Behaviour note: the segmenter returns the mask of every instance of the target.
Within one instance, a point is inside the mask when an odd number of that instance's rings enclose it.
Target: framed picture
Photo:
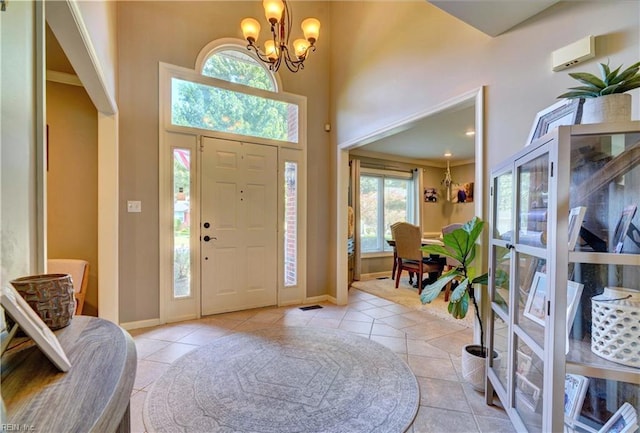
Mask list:
[[[531,369],[532,363],[532,357],[525,353],[520,350],[517,350],[517,373],[522,375],[526,377],[529,373]]]
[[[619,220],[616,226],[612,240],[612,244],[615,253],[622,253],[623,245],[624,240],[627,234],[629,227],[637,209],[637,205],[633,204],[626,207],[623,210]]]
[[[570,210],[568,222],[568,247],[569,251],[573,251],[575,247],[580,231],[581,227],[584,217],[587,208],[583,206],[578,206],[580,207],[575,207]]]
[[[537,113],[526,143],[528,145],[551,130],[562,125],[574,125],[580,122],[582,114],[582,105],[585,99],[564,99]]]
[[[535,412],[537,411],[539,400],[540,400],[541,390],[538,386],[534,385],[527,377],[519,373],[516,373],[516,397],[527,407],[532,411]]]
[[[527,302],[524,309],[524,316],[541,325],[544,326],[545,322],[546,308],[546,297],[547,291],[546,274],[540,272],[536,272],[533,278],[532,284],[528,294]]]
[[[470,203],[474,201],[474,182],[465,182],[467,183],[454,184],[452,188],[453,189],[451,202],[455,203]]]
[[[631,404],[626,401],[597,433],[630,433],[635,431],[638,426],[637,421],[637,413]]]
[[[428,202],[435,203],[437,202],[437,192],[436,188],[430,187],[425,187],[424,190],[424,202]]]
[[[14,288],[9,286],[6,287],[2,286],[0,296],[0,303],[7,313],[27,335],[31,337],[36,344],[58,369],[64,372],[69,371],[71,364],[55,335],[22,297]]]
[[[567,281],[567,315],[566,317],[567,323],[566,344],[565,353],[568,353],[569,349],[569,337],[575,317],[577,310],[578,305],[580,301],[584,285],[573,281]]]
[[[572,374],[566,374],[565,381],[564,404],[564,413],[565,423],[572,426],[579,415],[582,407],[588,386],[589,380],[584,376]]]

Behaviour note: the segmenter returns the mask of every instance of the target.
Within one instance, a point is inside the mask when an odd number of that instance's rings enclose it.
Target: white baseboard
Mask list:
[[[121,323],[120,326],[126,330],[129,330],[142,328],[156,326],[161,324],[159,317],[155,319],[149,319],[140,321]]]

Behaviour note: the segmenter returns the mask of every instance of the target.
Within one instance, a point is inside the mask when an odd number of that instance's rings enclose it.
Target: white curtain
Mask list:
[[[423,177],[423,170],[419,168],[415,168],[412,172],[415,198],[415,205],[413,210],[414,214],[414,218],[415,224],[419,226],[421,235],[424,233],[423,230],[422,218],[421,217],[423,205],[424,198],[423,197],[424,186]]]
[[[361,250],[360,227],[360,202],[359,198],[360,190],[360,161],[356,159],[350,160],[350,195],[349,200],[354,212],[354,270],[354,280],[360,280],[361,274]]]

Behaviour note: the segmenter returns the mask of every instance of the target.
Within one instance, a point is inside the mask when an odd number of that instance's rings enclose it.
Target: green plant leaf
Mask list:
[[[460,272],[454,269],[444,274],[437,280],[435,282],[424,287],[420,296],[420,299],[423,304],[429,303],[435,299],[446,285],[456,277],[460,276]]]
[[[454,252],[440,245],[426,245],[422,247],[421,246],[421,250],[426,253],[449,257],[457,259],[457,258],[454,253]]]
[[[605,80],[606,83],[607,81],[607,79],[606,78],[609,77],[610,73],[610,69],[608,65],[609,64],[599,63],[598,67],[600,68],[601,76],[606,79]]]
[[[609,83],[611,85],[620,83],[627,80],[631,79],[636,76],[636,75],[640,69],[640,68],[636,67],[631,67],[624,71],[618,76]]]
[[[469,280],[467,279],[463,279],[465,280],[460,281],[458,285],[451,294],[449,299],[451,303],[456,303],[460,301],[463,296],[466,292],[469,285]]]
[[[467,291],[465,291],[463,297],[457,302],[450,302],[448,306],[448,311],[454,318],[459,319],[463,319],[466,315],[468,310],[469,304],[469,295]]]
[[[605,83],[600,79],[594,75],[589,73],[577,72],[579,73],[570,73],[569,76],[585,84],[595,86],[601,89],[606,87]]]
[[[472,284],[476,284],[487,285],[489,284],[488,277],[488,272],[484,274],[479,276],[473,279],[472,280]],[[507,277],[508,280],[508,277],[504,271],[501,272]],[[497,277],[496,280],[496,284],[498,280],[498,278]]]
[[[624,93],[630,90],[640,87],[640,76],[638,76],[623,83],[622,83],[619,89],[619,93]]]
[[[618,88],[622,85],[618,84],[614,84],[616,85],[612,85],[608,86],[600,91],[600,95],[605,95],[617,93],[619,92]]]
[[[601,67],[602,78],[603,76],[604,82],[607,85],[613,84],[610,82],[615,79],[619,71],[620,67],[620,66],[613,71],[610,71],[610,70],[607,64],[606,69],[603,70]]]
[[[572,91],[561,94],[556,98],[558,99],[566,99],[587,98],[591,98],[598,97],[599,93],[592,92],[578,91]]]

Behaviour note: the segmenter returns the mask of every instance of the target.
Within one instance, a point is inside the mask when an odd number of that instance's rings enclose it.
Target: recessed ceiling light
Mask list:
[[[475,131],[471,130],[464,133],[466,134],[464,135],[469,136],[473,136],[475,135]]]
[[[447,157],[451,157],[452,155],[452,153],[451,152],[448,152],[444,153],[444,156]]]

